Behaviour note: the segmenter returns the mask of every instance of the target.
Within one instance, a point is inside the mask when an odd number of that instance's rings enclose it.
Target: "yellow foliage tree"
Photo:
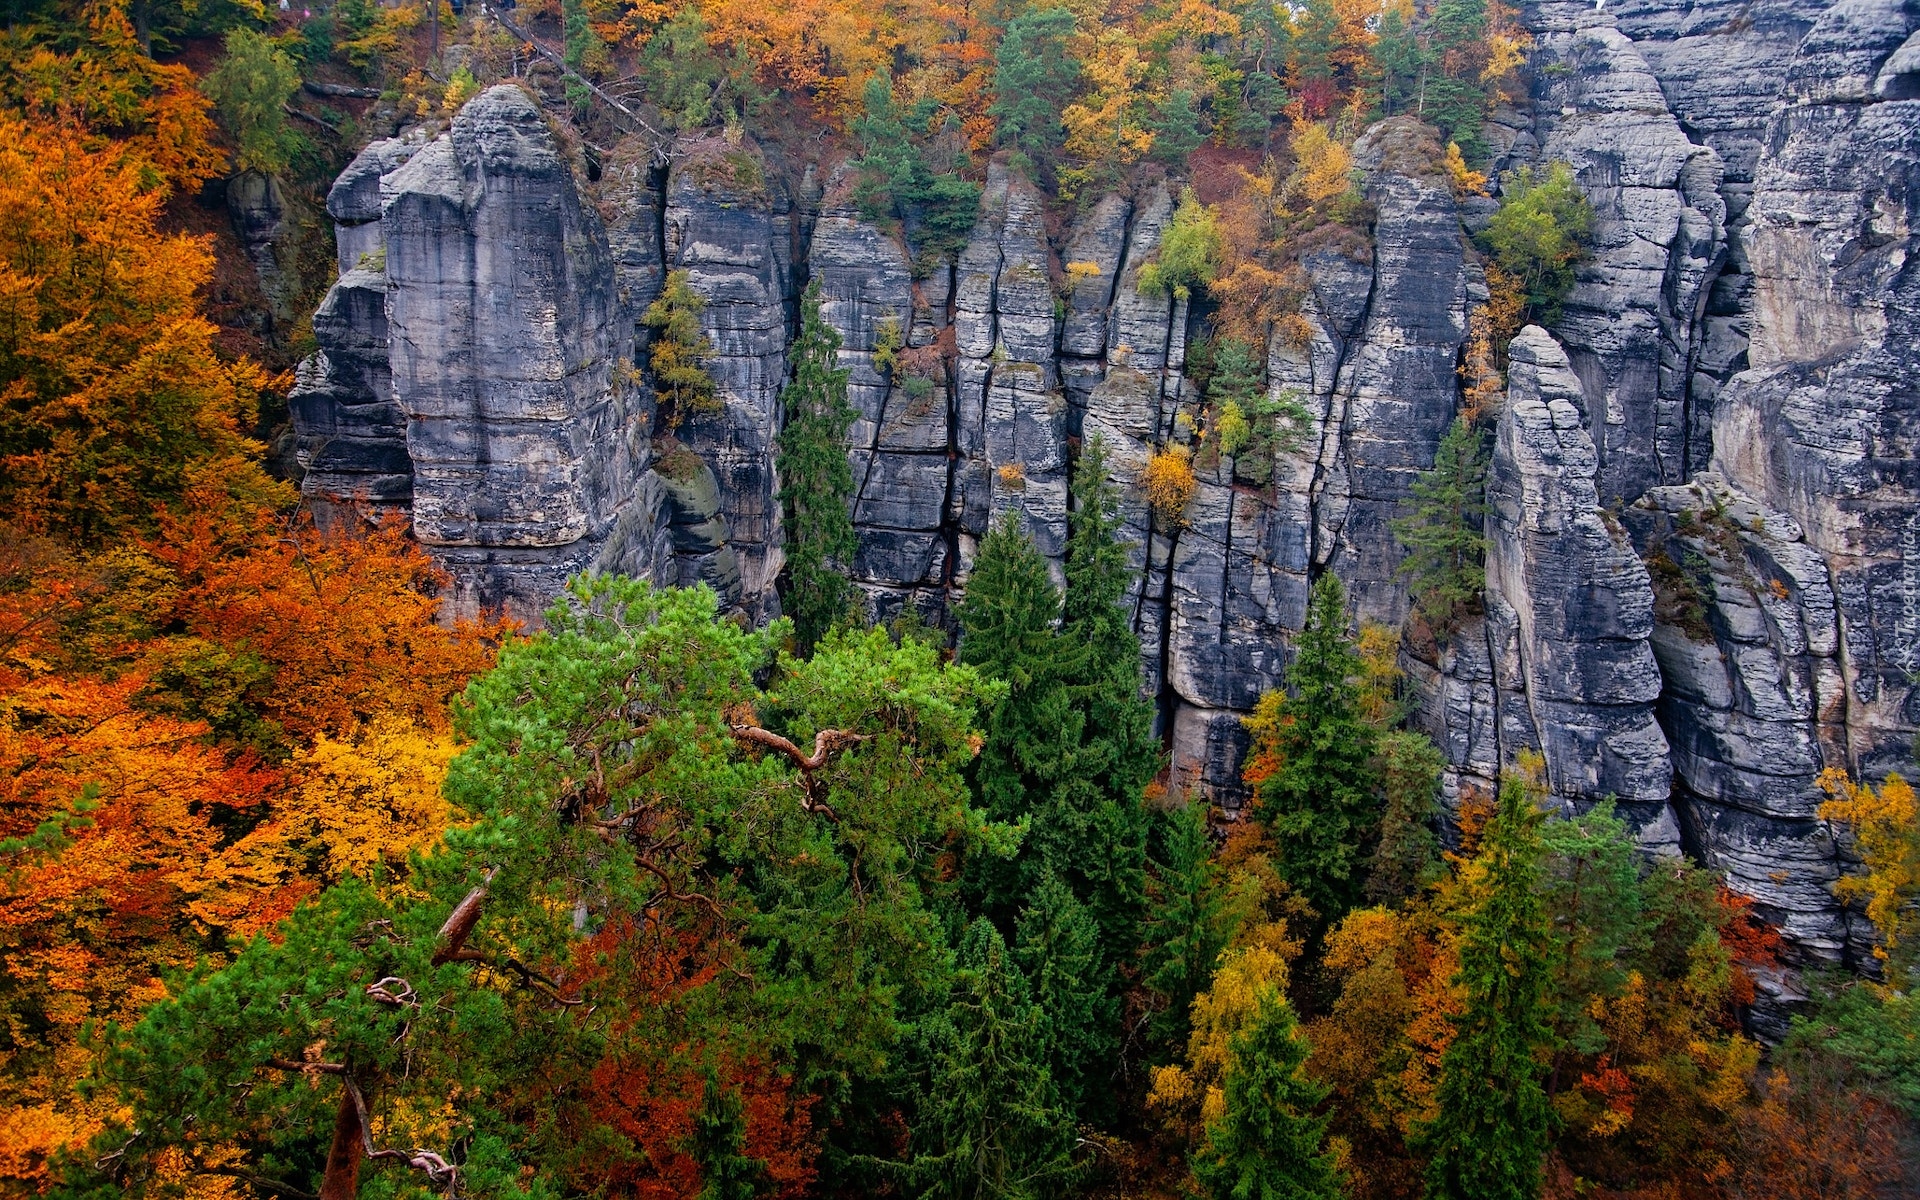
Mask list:
[[[346,739],[321,736],[314,745],[296,755],[289,767],[295,785],[282,808],[286,836],[291,846],[308,848],[324,856],[323,875],[330,882],[365,873],[377,865],[398,867],[412,851],[427,849],[449,825],[451,810],[441,791],[447,767],[457,748],[449,735],[422,730],[406,720],[383,713]]]
[[[1347,191],[1352,183],[1353,161],[1350,149],[1334,138],[1326,123],[1301,121],[1295,124],[1292,143],[1296,165],[1284,188],[1287,198],[1309,206],[1317,205],[1331,200]]]
[[[1195,998],[1192,1008],[1192,1027],[1184,1065],[1168,1065],[1155,1071],[1149,1104],[1162,1113],[1170,1126],[1189,1137],[1198,1137],[1206,1122],[1219,1116],[1224,1101],[1222,1086],[1231,1041],[1253,1015],[1263,991],[1285,992],[1288,978],[1287,960],[1281,950],[1266,944],[1254,944],[1226,951],[1208,989]]]
[[[1916,918],[1909,910],[1920,893],[1920,821],[1914,789],[1899,774],[1889,774],[1877,792],[1870,784],[1853,782],[1844,771],[1829,767],[1819,778],[1819,784],[1829,797],[1818,809],[1821,818],[1848,826],[1867,869],[1864,875],[1842,877],[1834,886],[1842,899],[1863,901],[1868,916],[1879,933],[1881,943],[1873,953],[1884,962],[1911,954]]]
[[[1143,470],[1139,485],[1155,514],[1166,524],[1176,524],[1184,520],[1183,515],[1197,488],[1192,462],[1192,452],[1185,446],[1173,445],[1165,448],[1153,455]]]

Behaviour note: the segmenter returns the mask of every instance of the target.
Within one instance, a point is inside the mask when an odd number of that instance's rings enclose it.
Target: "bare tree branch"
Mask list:
[[[489,868],[484,872],[482,884],[472,889],[452,911],[438,933],[436,951],[431,961],[434,967],[455,961],[462,961],[465,943],[476,925],[489,894],[489,885],[496,872],[494,868]]]
[[[732,725],[728,727],[736,739],[776,750],[790,758],[802,772],[810,772],[824,767],[831,752],[871,739],[872,735],[834,729],[822,730],[816,734],[812,755],[806,755],[788,738],[756,726]]]
[[[368,1160],[395,1159],[423,1172],[432,1184],[445,1187],[451,1195],[457,1184],[457,1168],[436,1152],[417,1147],[409,1151],[391,1148],[377,1149],[371,1139],[370,1119],[362,1093],[350,1076],[343,1081],[357,1113],[364,1155]]]
[[[834,752],[871,739],[873,735],[835,729],[820,730],[816,735],[812,755],[805,754],[790,739],[757,726],[734,724],[728,727],[736,740],[778,751],[796,764],[802,775],[801,806],[806,813],[822,815],[835,822],[839,820],[837,812],[817,795],[813,773],[826,765],[829,757]]]
[[[273,1069],[294,1073],[311,1074],[325,1074],[345,1076],[348,1068],[343,1064],[314,1061],[310,1062],[271,1058],[266,1061],[265,1065]]]

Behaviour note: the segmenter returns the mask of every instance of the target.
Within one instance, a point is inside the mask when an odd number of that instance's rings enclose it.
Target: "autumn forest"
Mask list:
[[[1812,967],[1717,873],[1679,856],[1647,857],[1611,804],[1563,814],[1529,755],[1442,803],[1443,753],[1413,722],[1403,643],[1444,641],[1483,602],[1485,475],[1515,332],[1555,318],[1591,245],[1593,213],[1564,164],[1498,177],[1482,128],[1527,93],[1529,34],[1500,0],[790,0],[527,0],[498,14],[408,0],[10,0],[0,46],[0,1196],[235,1198],[489,1197],[1384,1200],[1856,1198],[1910,1194],[1920,1153],[1920,808],[1905,778],[1827,772],[1821,809],[1858,858],[1836,889],[1875,931],[1874,960],[1849,971]],[[446,576],[397,517],[325,521],[302,501],[287,446],[287,401],[334,258],[325,228],[277,318],[226,220],[227,181],[244,176],[317,198],[375,123],[443,122],[487,85],[519,79],[581,148],[635,128],[662,139],[702,130],[839,156],[861,211],[929,273],[966,245],[991,160],[1033,180],[1058,216],[1139,180],[1171,181],[1178,204],[1140,285],[1192,304],[1198,419],[1147,463],[1135,485],[1160,520],[1179,521],[1201,468],[1231,457],[1230,482],[1264,488],[1307,422],[1295,399],[1268,387],[1264,347],[1300,322],[1302,255],[1369,236],[1352,147],[1370,122],[1406,117],[1405,153],[1492,214],[1473,242],[1488,281],[1460,367],[1461,412],[1395,523],[1413,609],[1403,629],[1360,620],[1334,573],[1318,577],[1284,677],[1246,720],[1245,806],[1188,802],[1143,685],[1127,530],[1098,436],[1077,444],[1062,570],[1011,520],[982,536],[950,625],[868,621],[850,581],[847,377],[815,289],[799,303],[777,455],[785,546],[780,619],[755,629],[707,589],[580,575],[535,623],[448,605]],[[648,355],[632,369],[672,419],[716,403],[697,298],[677,276],[643,315]],[[1793,970],[1805,995],[1756,1024],[1762,984]],[[894,329],[874,358],[910,385],[911,355]]]

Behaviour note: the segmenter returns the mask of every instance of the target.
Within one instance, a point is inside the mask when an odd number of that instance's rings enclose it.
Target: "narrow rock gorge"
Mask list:
[[[630,141],[592,158],[559,135],[529,90],[502,84],[469,101],[446,125],[370,144],[331,189],[341,275],[312,319],[319,350],[302,365],[292,402],[305,495],[333,520],[400,515],[453,578],[460,611],[500,608],[531,621],[570,573],[594,569],[711,586],[748,621],[777,615],[782,535],[773,450],[801,290],[817,281],[851,381],[856,581],[877,621],[909,608],[949,626],[980,536],[1011,511],[1056,564],[1065,548],[1071,471],[1087,438],[1100,437],[1126,501],[1139,577],[1131,608],[1178,786],[1232,807],[1241,801],[1242,715],[1281,680],[1314,576],[1336,572],[1363,619],[1400,623],[1410,608],[1393,521],[1462,403],[1461,365],[1486,278],[1472,240],[1493,202],[1458,198],[1418,124],[1379,122],[1354,144],[1371,231],[1307,250],[1299,313],[1266,348],[1270,387],[1305,406],[1305,435],[1259,487],[1205,456],[1183,519],[1156,516],[1136,488],[1142,467],[1199,404],[1186,353],[1206,314],[1139,282],[1173,216],[1180,180],[1082,199],[1067,216],[1002,156],[988,172],[976,226],[959,255],[933,265],[860,213],[845,161],[791,162],[743,136]],[[1831,896],[1845,853],[1815,813],[1823,767],[1876,775],[1907,760],[1920,717],[1920,285],[1908,268],[1920,203],[1920,12],[1895,0],[1549,3],[1527,6],[1533,95],[1489,125],[1497,171],[1567,161],[1595,211],[1594,247],[1558,320],[1515,337],[1489,480],[1485,608],[1446,640],[1403,650],[1425,727],[1448,756],[1447,796],[1487,787],[1521,749],[1540,753],[1553,797],[1580,810],[1612,796],[1650,850],[1694,853],[1755,899],[1804,961],[1862,962],[1873,931]],[[675,270],[700,294],[722,406],[663,429],[643,372],[646,309]],[[893,370],[877,368],[873,349],[895,331],[902,347]]]

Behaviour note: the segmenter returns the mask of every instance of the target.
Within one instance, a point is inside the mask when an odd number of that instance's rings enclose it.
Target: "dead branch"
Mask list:
[[[390,1148],[376,1149],[371,1138],[370,1119],[362,1093],[355,1082],[349,1076],[344,1082],[358,1116],[364,1156],[368,1159],[395,1159],[423,1172],[432,1184],[445,1187],[451,1194],[457,1182],[457,1168],[436,1152],[417,1147],[409,1151]]]
[[[417,994],[410,984],[403,978],[395,976],[387,976],[367,986],[364,994],[377,1002],[398,1007],[417,1007]],[[397,990],[389,985],[398,985]]]
[[[482,884],[473,888],[451,912],[438,933],[436,951],[431,961],[434,967],[455,961],[461,961],[465,943],[476,925],[489,892],[489,885],[495,874],[495,868],[489,868],[484,872]]]
[[[343,85],[319,82],[309,80],[302,82],[302,89],[315,95],[332,98],[351,98],[376,99],[382,94],[378,88]]]
[[[269,1058],[265,1065],[273,1069],[294,1073],[311,1074],[327,1074],[345,1076],[348,1068],[343,1064],[337,1063],[297,1061],[274,1058]]]
[[[796,744],[787,738],[757,726],[737,724],[728,727],[737,740],[779,751],[795,763],[801,773],[801,807],[806,813],[822,815],[837,823],[839,819],[837,812],[828,804],[818,797],[813,773],[826,765],[830,755],[836,751],[871,739],[873,735],[835,729],[820,730],[816,735],[812,755],[804,754]]]
[[[282,1182],[235,1167],[194,1164],[193,1174],[215,1176],[236,1179],[252,1187],[273,1195],[285,1197],[289,1200],[321,1200],[318,1196]]]

